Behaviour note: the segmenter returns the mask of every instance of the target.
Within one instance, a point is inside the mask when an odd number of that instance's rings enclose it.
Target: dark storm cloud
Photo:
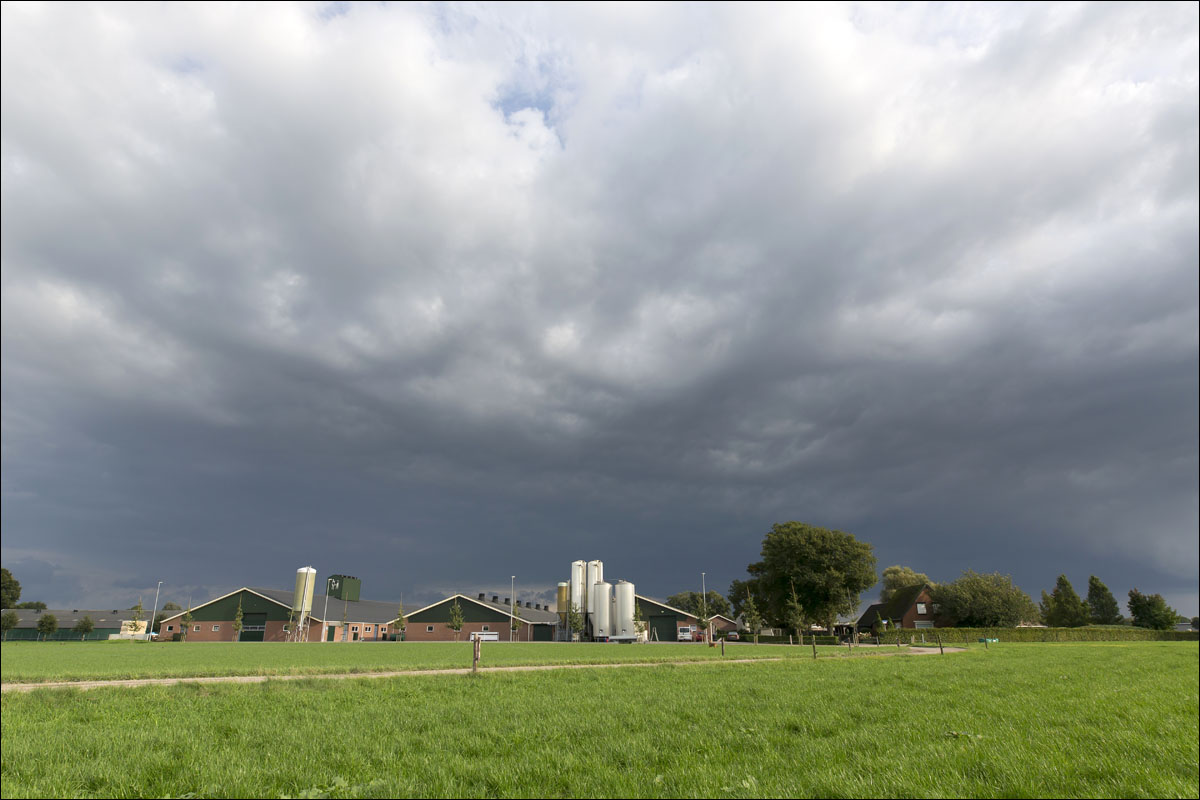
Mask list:
[[[3,514],[5,563],[32,593],[62,604],[122,602],[162,580],[178,602],[242,584],[286,585],[298,565],[362,575],[372,596],[425,600],[446,589],[504,591],[513,572],[526,592],[549,591],[572,559],[597,557],[648,592],[666,596],[706,575],[718,589],[742,573],[771,522],[794,518],[852,531],[875,544],[882,565],[903,561],[944,580],[967,568],[1009,571],[1034,596],[1061,572],[1164,593],[1191,614],[1197,603],[1197,51],[1195,6],[946,7],[920,14],[886,7],[625,7],[410,8],[83,9],[5,5],[3,30]]]

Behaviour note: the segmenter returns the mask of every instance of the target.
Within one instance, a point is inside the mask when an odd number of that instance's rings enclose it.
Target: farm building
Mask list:
[[[190,609],[191,625],[186,637],[188,641],[284,641],[288,638],[288,626],[293,614],[294,591],[290,590],[244,587]],[[318,641],[323,638],[328,641],[382,641],[395,637],[399,603],[356,600],[357,592],[333,592],[313,595],[312,610],[308,623],[308,641]],[[161,640],[171,639],[181,632],[183,618],[186,612],[181,611],[160,621],[158,633]],[[235,637],[233,626],[239,604],[242,610],[242,628],[240,637]]]
[[[646,633],[650,641],[673,642],[677,641],[679,628],[698,625],[698,617],[687,612],[641,595],[635,595],[635,602],[641,616],[646,622]]]
[[[120,634],[144,633],[147,624],[145,620],[135,625],[128,610],[109,610],[51,609],[42,610],[26,609],[11,609],[18,617],[18,624],[6,634],[6,640],[33,640],[42,638],[37,629],[38,621],[48,615],[54,615],[59,629],[49,636],[47,640],[104,640]],[[85,617],[90,617],[94,627],[86,636],[74,632],[75,625]]]
[[[512,618],[510,598],[479,593],[475,598],[457,594],[405,615],[407,625],[406,639],[413,641],[453,641],[457,639],[467,640],[474,634],[497,634],[501,641],[509,641]],[[520,641],[554,641],[559,615],[540,603],[518,602],[516,606],[518,629],[513,634],[513,639]],[[461,630],[456,633],[450,626],[452,610],[456,603],[459,607],[463,622]]]

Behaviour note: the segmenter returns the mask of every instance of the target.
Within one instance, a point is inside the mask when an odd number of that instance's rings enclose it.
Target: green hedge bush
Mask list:
[[[1200,632],[1161,631],[1134,627],[1089,626],[1076,628],[951,628],[890,630],[880,634],[879,641],[884,644],[895,644],[898,634],[903,643],[920,642],[923,634],[927,644],[935,644],[940,636],[942,643],[967,643],[976,642],[981,638],[995,638],[1003,642],[1055,642],[1138,641],[1200,641]]]

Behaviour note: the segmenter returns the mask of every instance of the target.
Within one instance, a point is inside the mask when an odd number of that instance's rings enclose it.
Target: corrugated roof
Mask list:
[[[339,624],[344,617],[348,623],[389,623],[397,619],[400,602],[365,601],[346,601],[332,597],[328,597],[328,621],[323,616],[326,612],[326,594],[314,594],[311,615],[318,620]],[[246,587],[277,602],[286,607],[291,608],[294,597],[294,590],[285,590],[256,587]]]
[[[11,609],[17,615],[19,620],[16,628],[34,628],[40,618],[51,613],[56,619],[60,630],[73,628],[77,622],[86,616],[90,616],[96,628],[120,628],[122,621],[132,619],[131,612],[127,610],[78,610],[46,609],[42,611],[31,609]],[[149,622],[149,609],[145,609],[143,616],[143,621]],[[5,609],[2,613],[9,613],[9,609]]]

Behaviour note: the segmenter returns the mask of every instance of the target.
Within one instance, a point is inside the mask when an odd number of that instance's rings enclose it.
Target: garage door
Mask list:
[[[673,642],[677,640],[677,624],[673,615],[669,617],[654,617],[649,620],[649,629],[648,633],[652,642],[655,640],[662,642]]]

